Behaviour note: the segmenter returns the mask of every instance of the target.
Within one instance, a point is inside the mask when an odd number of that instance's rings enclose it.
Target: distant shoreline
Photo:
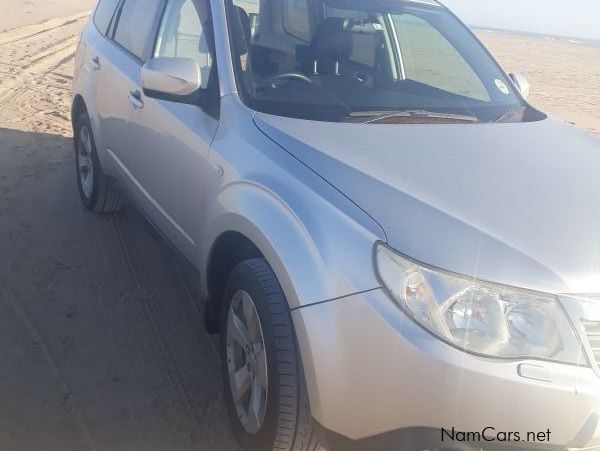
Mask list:
[[[472,29],[478,32],[496,33],[527,37],[541,39],[548,41],[555,41],[576,44],[583,44],[587,45],[600,46],[600,40],[579,38],[575,37],[555,35],[517,30],[513,30],[490,27],[479,26],[475,25],[469,25]]]

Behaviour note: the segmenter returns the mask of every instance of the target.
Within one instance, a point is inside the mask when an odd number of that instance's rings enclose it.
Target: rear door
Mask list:
[[[126,189],[131,187],[130,169],[125,164],[129,151],[126,140],[127,118],[130,111],[136,105],[141,94],[138,90],[141,67],[147,56],[149,38],[155,27],[163,7],[163,0],[121,0],[107,32],[107,43],[103,54],[98,55],[102,82],[99,86],[100,90],[97,95],[98,102],[102,107],[103,136],[106,136],[107,154],[118,177]]]
[[[208,161],[210,145],[218,127],[219,93],[218,76],[214,59],[214,39],[210,9],[208,0],[168,0],[156,34],[156,39],[150,39],[153,46],[151,57],[186,58],[194,59],[200,68],[202,80],[201,89],[182,100],[175,98],[152,98],[144,95],[140,82],[132,89],[141,92],[140,103],[129,109],[127,131],[127,152],[123,154],[122,162],[128,169],[131,179],[136,186],[136,199],[147,215],[182,253],[193,262],[197,256],[196,245],[203,226],[203,214],[205,203],[205,183],[207,175],[212,171]]]
[[[82,43],[85,47],[83,64],[91,80],[92,97],[94,101],[90,108],[95,108],[97,115],[90,115],[93,121],[97,116],[98,120],[94,127],[97,132],[95,138],[96,144],[101,150],[112,149],[117,149],[124,141],[126,125],[126,102],[120,102],[113,94],[116,87],[115,78],[116,69],[114,64],[119,64],[120,51],[110,37],[110,30],[122,0],[100,0],[92,18],[92,26],[85,33]],[[104,157],[105,152],[100,152],[99,156]],[[104,169],[110,171],[110,167]]]

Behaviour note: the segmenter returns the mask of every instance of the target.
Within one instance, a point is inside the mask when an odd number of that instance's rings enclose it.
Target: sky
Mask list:
[[[600,40],[600,0],[442,0],[440,1],[454,11],[464,21],[470,25],[561,36],[565,36],[583,39],[591,39]]]

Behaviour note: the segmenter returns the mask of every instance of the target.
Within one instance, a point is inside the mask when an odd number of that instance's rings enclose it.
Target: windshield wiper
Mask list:
[[[526,110],[526,106],[520,106],[517,108],[515,108],[508,111],[504,113],[492,121],[492,122],[496,123],[505,121],[511,117],[523,112]]]
[[[409,109],[411,110],[378,112],[368,111],[351,112],[351,117],[367,117],[371,118],[363,123],[372,123],[395,118],[407,118],[443,120],[475,123],[480,122],[478,118],[471,116],[448,113],[437,112],[420,109]]]

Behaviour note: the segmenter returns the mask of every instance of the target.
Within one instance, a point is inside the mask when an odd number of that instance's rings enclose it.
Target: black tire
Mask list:
[[[234,434],[245,451],[322,451],[316,436],[312,417],[310,411],[304,375],[288,304],[279,283],[267,262],[263,259],[253,259],[238,264],[230,275],[226,288],[221,313],[221,353],[226,402]],[[249,434],[242,424],[237,414],[230,385],[227,361],[227,323],[230,306],[235,294],[240,290],[244,290],[251,296],[258,315],[263,334],[267,359],[268,379],[268,391],[266,413],[262,427],[256,435]]]
[[[115,213],[122,209],[123,203],[120,195],[116,189],[110,185],[102,169],[97,153],[95,142],[91,125],[87,112],[83,112],[79,117],[76,123],[74,138],[76,164],[77,182],[81,200],[85,208],[90,211],[97,213]],[[84,188],[80,168],[81,149],[85,148],[82,137],[85,136],[86,130],[89,134],[90,142],[89,157],[92,163],[90,170],[92,174],[93,183],[88,194]],[[87,148],[84,153],[88,153]]]

